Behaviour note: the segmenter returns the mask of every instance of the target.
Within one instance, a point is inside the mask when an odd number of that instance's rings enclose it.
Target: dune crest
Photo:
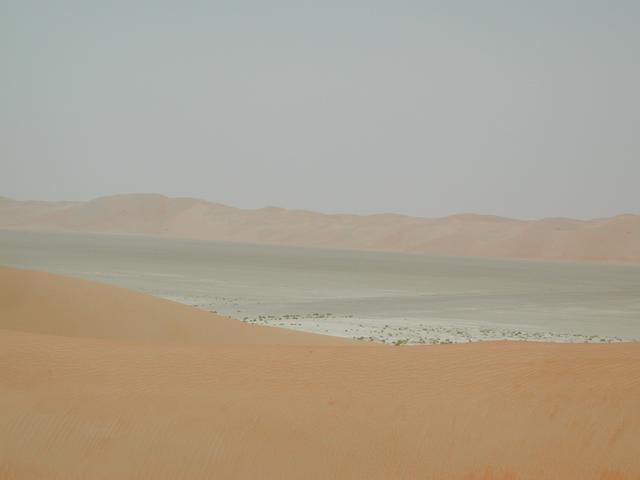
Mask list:
[[[639,343],[598,345],[499,342],[418,347],[362,346],[356,343],[277,329],[254,327],[169,302],[109,286],[30,271],[0,268],[0,479],[208,478],[351,478],[510,479],[635,479],[640,477],[637,440],[640,436],[640,347]],[[183,325],[188,336],[171,331],[174,325]]]
[[[0,228],[45,230],[95,233],[138,234],[248,243],[423,253],[441,255],[552,260],[640,263],[640,216],[631,214],[592,220],[554,218],[526,221],[486,215],[465,214],[436,219],[421,218],[392,214],[381,214],[364,216],[340,214],[332,215],[271,207],[253,210],[245,210],[191,198],[171,198],[154,194],[132,194],[98,198],[87,202],[40,202],[3,199],[0,203]]]

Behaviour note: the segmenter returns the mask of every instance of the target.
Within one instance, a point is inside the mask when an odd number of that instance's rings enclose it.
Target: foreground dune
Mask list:
[[[552,218],[537,220],[519,220],[486,215],[457,215],[433,219],[390,214],[370,215],[332,215],[270,207],[256,210],[244,210],[191,198],[173,198],[150,194],[132,194],[98,198],[87,202],[50,202],[18,201],[0,197],[0,228],[164,236],[221,241],[350,249],[425,253],[439,255],[606,262],[640,263],[640,216],[631,214],[591,220]]]
[[[417,347],[362,346],[346,341],[247,325],[150,297],[88,282],[14,269],[0,270],[0,478],[39,479],[112,478],[296,478],[561,479],[640,479],[640,459],[637,448],[640,432],[640,344],[580,345],[513,343],[487,343]],[[173,322],[189,325],[175,334]]]
[[[188,306],[126,290],[118,287],[50,274],[0,266],[0,328],[63,336],[163,342],[186,344],[210,343],[229,344],[325,344],[332,345],[352,343],[344,339],[247,324]]]

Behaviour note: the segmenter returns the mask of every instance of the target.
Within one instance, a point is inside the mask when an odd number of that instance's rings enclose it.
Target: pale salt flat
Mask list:
[[[47,271],[110,283],[220,313],[247,322],[389,343],[439,343],[502,339],[543,340],[566,342],[604,342],[640,339],[640,266],[532,262],[443,257],[418,255],[234,244],[148,237],[0,231],[0,264]]]

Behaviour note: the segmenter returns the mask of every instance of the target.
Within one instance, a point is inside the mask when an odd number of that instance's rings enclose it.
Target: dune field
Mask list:
[[[583,220],[564,218],[546,218],[538,220],[519,220],[488,215],[466,214],[437,218],[424,218],[393,214],[358,215],[321,213],[270,207],[252,210],[236,208],[193,198],[172,198],[155,194],[129,194],[104,197],[85,202],[61,202],[21,201],[0,197],[0,228],[4,229],[147,235],[233,242],[380,251],[423,253],[434,255],[564,261],[586,261],[628,263],[640,263],[640,216],[632,213],[606,218]]]
[[[637,448],[640,429],[640,343],[625,343],[597,345],[503,342],[405,347],[378,345],[242,323],[190,307],[111,286],[25,270],[0,267],[0,479],[257,478],[598,479],[640,479],[640,459]]]
[[[640,104],[640,1],[600,2],[233,2],[178,2],[0,2],[3,66],[0,196],[0,480],[640,480]]]

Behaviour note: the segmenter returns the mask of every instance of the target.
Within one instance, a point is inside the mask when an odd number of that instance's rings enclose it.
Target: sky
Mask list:
[[[636,0],[524,1],[332,0],[136,1],[0,0],[0,195],[18,199],[79,200],[120,193],[147,192],[196,197],[244,208],[272,206],[328,212],[369,213],[390,212],[431,217],[470,212],[522,218],[559,217],[592,218],[640,211],[640,3]]]

